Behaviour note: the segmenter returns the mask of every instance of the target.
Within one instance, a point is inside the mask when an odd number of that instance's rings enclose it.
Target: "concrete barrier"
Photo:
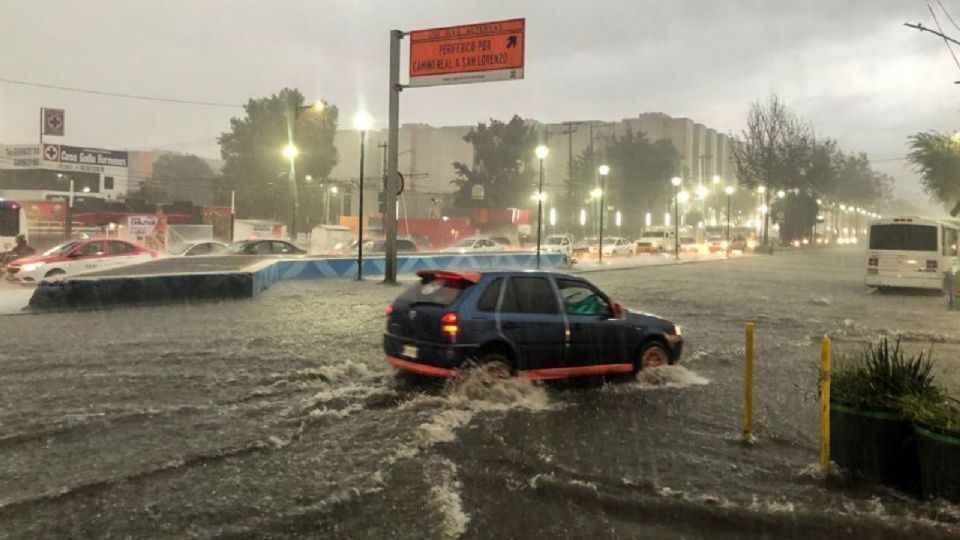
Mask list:
[[[99,274],[90,274],[61,280],[39,283],[30,300],[30,309],[93,309],[113,305],[181,303],[255,297],[280,280],[305,279],[350,278],[356,276],[356,260],[349,258],[307,258],[268,260],[257,258],[241,264],[225,265],[222,271],[175,271],[177,266],[168,259],[128,267],[124,276],[124,269],[115,269]],[[534,268],[536,261],[535,253],[502,253],[399,256],[397,262],[398,275],[409,275],[423,269],[438,269],[481,270]],[[384,276],[385,260],[381,256],[363,259],[363,276]],[[541,254],[542,269],[569,268],[569,262],[564,254]],[[197,267],[196,261],[183,261],[184,269]]]

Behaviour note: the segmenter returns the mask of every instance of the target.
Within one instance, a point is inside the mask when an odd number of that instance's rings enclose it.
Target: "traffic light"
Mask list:
[[[380,215],[386,215],[386,192],[382,191],[378,193],[378,207]]]

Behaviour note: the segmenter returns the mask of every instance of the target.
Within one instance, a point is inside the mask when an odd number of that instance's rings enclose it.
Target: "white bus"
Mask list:
[[[27,236],[27,222],[25,210],[18,202],[7,199],[0,198],[0,253],[11,250],[15,245],[16,237],[21,234]]]
[[[873,287],[901,287],[908,288],[943,289],[944,272],[958,270],[958,226],[949,222],[915,217],[896,217],[870,221],[866,255],[866,285]]]

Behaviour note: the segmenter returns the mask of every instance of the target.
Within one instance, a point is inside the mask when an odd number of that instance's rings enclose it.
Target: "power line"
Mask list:
[[[953,25],[953,26],[959,30],[960,30],[960,26],[956,23],[950,14],[942,3],[941,0],[936,0],[939,6],[949,20]]]
[[[927,1],[927,6],[929,11],[933,17],[934,20],[947,48],[955,62],[959,70],[960,68],[960,62],[954,52],[950,43],[947,39],[939,22],[939,20],[931,6]]]
[[[172,103],[205,106],[231,108],[244,108],[240,105],[220,102],[212,102],[160,97],[129,94],[98,90],[85,89],[32,82],[0,78],[0,83],[57,90],[69,92],[91,94],[96,95],[148,101]]]

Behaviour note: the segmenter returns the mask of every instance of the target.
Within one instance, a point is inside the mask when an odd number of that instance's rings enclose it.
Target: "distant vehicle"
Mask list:
[[[943,273],[958,271],[958,226],[949,222],[906,216],[870,221],[866,257],[866,271],[865,284],[872,287],[898,287],[942,290],[943,286]]]
[[[603,245],[603,253],[606,255],[634,255],[634,247],[633,242],[628,239],[621,237],[610,237],[608,238],[604,238]]]
[[[495,237],[491,237],[491,241],[492,240],[496,242],[504,249],[509,249],[513,248],[511,240],[507,237],[501,236],[497,236]]]
[[[403,370],[433,376],[453,376],[457,370],[476,364],[498,375],[521,374],[534,379],[550,379],[614,373],[635,373],[639,370],[679,362],[682,349],[682,335],[679,327],[666,319],[627,310],[585,279],[565,274],[537,272],[491,272],[477,273],[440,270],[423,270],[417,273],[420,279],[387,307],[387,326],[383,344],[387,362]]]
[[[729,249],[732,251],[738,251],[743,252],[753,248],[756,245],[750,246],[751,242],[743,235],[736,235],[730,240],[729,245]]]
[[[24,282],[37,282],[47,279],[53,279],[144,262],[157,257],[157,253],[127,241],[110,238],[74,240],[57,246],[41,254],[17,259],[6,265],[5,274],[8,280]]]
[[[675,233],[673,230],[659,229],[648,229],[643,232],[638,240],[634,243],[635,249],[635,253],[639,254],[644,253],[660,254],[674,250],[674,243]]]
[[[699,253],[700,246],[694,237],[681,236],[679,244],[679,251],[682,253]]]
[[[500,251],[503,249],[499,244],[490,238],[478,237],[469,237],[460,240],[442,251],[446,253],[474,253]]]
[[[181,244],[169,252],[170,255],[177,256],[199,256],[216,254],[227,248],[226,244],[215,241],[207,240],[205,241],[190,241]]]
[[[582,258],[595,253],[599,242],[598,237],[587,237],[573,245],[572,250],[574,258]]]
[[[29,241],[26,214],[22,205],[16,201],[0,199],[0,253],[7,252],[13,249],[16,244],[16,237],[21,234],[25,235]]]
[[[382,240],[369,240],[364,242],[363,247],[363,254],[373,253],[381,254],[386,252],[386,241],[381,239]],[[407,253],[418,252],[419,250],[417,246],[412,240],[399,238],[396,240],[397,250],[398,253]],[[354,248],[354,254],[356,251]]]
[[[569,256],[573,256],[573,240],[571,236],[567,235],[548,235],[541,246],[541,251],[548,253],[563,253]]]
[[[723,235],[709,235],[706,242],[707,248],[710,253],[725,252],[729,246],[729,242],[725,239]]]
[[[282,240],[264,239],[238,241],[226,247],[221,253],[225,255],[294,255],[305,254],[306,251],[288,242]]]

